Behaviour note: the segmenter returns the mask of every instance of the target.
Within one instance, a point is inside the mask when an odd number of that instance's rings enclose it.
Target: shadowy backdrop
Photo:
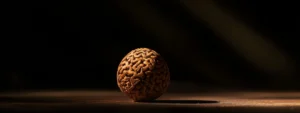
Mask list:
[[[299,17],[297,4],[285,1],[233,0],[225,1],[207,0],[206,5],[190,0],[177,1],[173,0],[140,1],[138,0],[110,0],[108,1],[81,1],[44,3],[40,2],[26,7],[16,7],[11,14],[13,18],[9,20],[9,32],[3,43],[4,68],[1,72],[0,79],[1,90],[52,89],[117,89],[116,78],[117,67],[122,58],[132,49],[143,47],[154,49],[162,55],[168,63],[170,69],[172,82],[183,83],[177,87],[184,87],[184,84],[193,84],[201,88],[232,88],[258,90],[263,89],[276,89],[280,90],[289,89],[298,90],[300,85],[298,71],[299,53],[298,49],[299,25]]]

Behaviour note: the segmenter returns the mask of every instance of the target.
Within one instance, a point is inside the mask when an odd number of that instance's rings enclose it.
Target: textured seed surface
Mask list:
[[[128,96],[134,101],[149,101],[154,100],[161,96],[167,89],[170,82],[170,75],[169,70],[167,64],[161,56],[156,51],[146,48],[138,48],[134,50],[133,50],[126,55],[122,60],[119,65],[117,73],[117,83],[120,90]]]

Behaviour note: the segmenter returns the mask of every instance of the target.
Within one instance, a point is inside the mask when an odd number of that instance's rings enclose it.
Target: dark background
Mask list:
[[[0,79],[1,91],[14,90],[39,89],[117,89],[116,80],[116,73],[118,64],[127,53],[133,49],[141,47],[147,47],[155,50],[161,54],[168,63],[170,69],[172,82],[187,83],[191,83],[200,87],[211,88],[232,88],[258,90],[262,89],[295,90],[300,88],[298,69],[299,53],[298,49],[299,25],[299,14],[297,11],[297,1],[292,2],[282,1],[238,0],[215,1],[218,6],[235,14],[235,17],[275,44],[279,51],[283,51],[293,64],[290,65],[292,73],[283,71],[271,73],[263,69],[259,68],[236,51],[230,42],[226,41],[203,20],[196,17],[182,1],[168,0],[146,1],[148,11],[143,12],[145,7],[137,2],[133,5],[129,5],[134,2],[112,0],[107,1],[80,1],[49,3],[33,3],[22,7],[16,6],[7,10],[9,15],[4,23],[9,24],[5,29],[9,31],[7,36],[3,34],[3,44],[2,60],[4,61]],[[138,13],[146,15],[157,15],[166,21],[160,22],[152,16],[137,15]],[[206,10],[208,14],[214,15],[210,10]],[[139,19],[143,20],[145,24],[140,23]],[[254,53],[257,49],[250,48]],[[161,23],[167,23],[163,28]],[[183,30],[185,31],[179,35],[177,34]],[[269,54],[270,59],[275,57]],[[133,10],[126,10],[132,8],[136,8]],[[151,13],[152,10],[157,13]],[[273,61],[274,65],[278,63]],[[171,30],[175,28],[178,30]],[[136,13],[130,11],[136,11]]]

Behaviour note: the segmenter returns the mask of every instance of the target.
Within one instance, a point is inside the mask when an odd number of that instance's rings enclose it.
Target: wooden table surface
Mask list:
[[[33,91],[31,92],[5,93],[0,93],[0,107],[1,111],[18,112],[37,112],[41,113],[48,112],[85,112],[83,113],[92,112],[104,112],[108,113],[117,112],[141,112],[145,113],[152,112],[158,112],[167,113],[182,110],[189,113],[196,112],[229,112],[227,113],[236,112],[282,112],[286,113],[293,112],[300,112],[300,92],[228,92],[192,93],[185,94],[181,93],[166,93],[156,101],[152,102],[137,103],[132,101],[122,93],[118,91],[38,91]]]

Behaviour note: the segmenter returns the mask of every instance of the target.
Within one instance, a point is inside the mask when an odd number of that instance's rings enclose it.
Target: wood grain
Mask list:
[[[5,93],[0,94],[0,109],[3,110],[13,112],[68,112],[119,112],[165,112],[175,112],[179,110],[184,110],[188,112],[254,112],[300,112],[300,93],[296,92],[285,92],[287,93],[279,92],[236,92],[194,93],[184,94],[168,93],[159,98],[158,100],[149,102],[134,102],[122,93],[117,91],[39,91],[39,92]]]

